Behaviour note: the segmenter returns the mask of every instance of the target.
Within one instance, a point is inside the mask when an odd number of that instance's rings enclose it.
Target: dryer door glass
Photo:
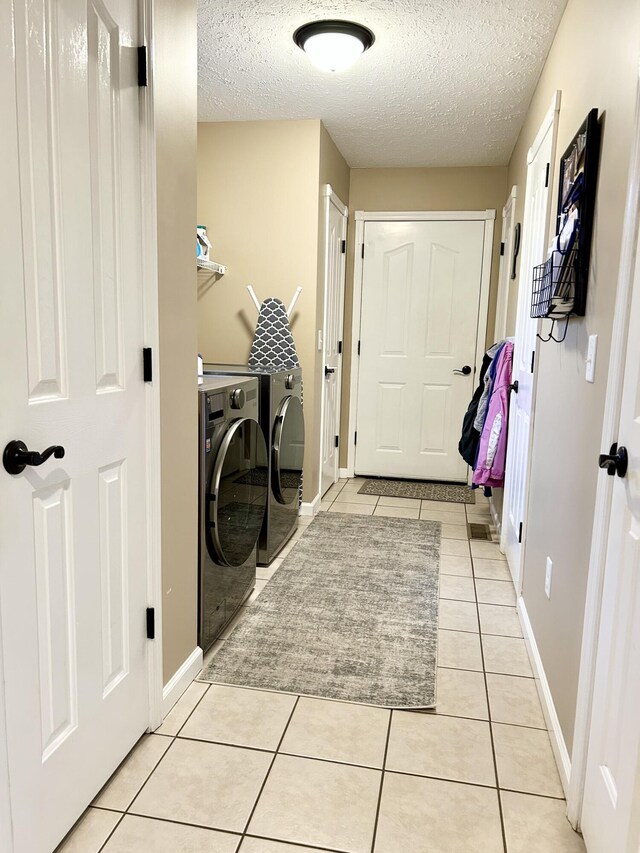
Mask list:
[[[289,396],[284,399],[276,415],[273,442],[272,475],[272,489],[277,500],[283,504],[289,504],[297,500],[302,479],[302,474],[304,450],[304,423],[302,406],[299,397]]]
[[[242,417],[231,424],[220,445],[207,486],[208,511],[205,520],[206,541],[209,554],[214,561],[229,566],[241,566],[250,556],[255,546],[261,530],[266,509],[268,480],[265,464],[266,448],[262,431],[255,420]]]

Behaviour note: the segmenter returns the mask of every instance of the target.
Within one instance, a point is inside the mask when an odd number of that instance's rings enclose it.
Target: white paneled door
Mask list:
[[[328,186],[325,198],[325,226],[326,232],[325,255],[325,287],[324,302],[323,379],[321,489],[322,496],[338,479],[339,469],[340,400],[342,372],[342,353],[347,217],[347,210]]]
[[[628,469],[624,477],[614,474],[596,661],[590,734],[581,827],[589,853],[636,853],[640,848],[640,479],[640,254],[636,253],[636,265],[619,423],[617,434],[619,444],[628,454]]]
[[[531,318],[532,272],[534,267],[546,259],[551,199],[549,190],[550,178],[550,166],[554,161],[559,93],[545,119],[529,152],[522,233],[523,244],[520,268],[513,368],[513,380],[518,383],[518,392],[510,394],[509,437],[505,474],[505,484],[501,536],[501,546],[506,555],[517,592],[521,590],[523,529],[526,519],[530,456],[534,409],[535,354],[537,341],[538,320]]]
[[[450,481],[467,481],[467,465],[457,452],[463,417],[473,393],[485,233],[485,221],[407,221],[399,222],[365,222],[357,418],[356,474]]]
[[[1,448],[16,439],[37,453],[56,445],[65,452],[13,475],[0,468],[0,610],[10,802],[14,853],[50,853],[147,727],[149,712],[145,622],[147,548],[145,434],[145,390],[142,378],[143,315],[141,261],[140,98],[137,82],[138,6],[136,0],[18,0],[0,4],[0,59],[2,131],[0,241],[3,272],[0,313]]]

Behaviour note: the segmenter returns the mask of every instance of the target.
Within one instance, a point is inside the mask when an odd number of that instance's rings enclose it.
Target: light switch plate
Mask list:
[[[597,343],[598,335],[589,335],[586,362],[586,368],[585,377],[587,382],[593,383],[595,379],[596,356],[597,350]]]

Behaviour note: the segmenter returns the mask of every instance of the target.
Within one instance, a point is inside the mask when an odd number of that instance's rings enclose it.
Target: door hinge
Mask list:
[[[145,45],[137,47],[138,65],[138,87],[148,87],[147,47]]]
[[[146,633],[147,639],[155,640],[155,608],[149,606],[146,610]]]
[[[341,240],[341,253],[346,253],[346,240],[342,239],[344,240]]]
[[[339,446],[339,437],[337,434],[335,437],[335,447],[338,448]]]
[[[519,526],[518,535],[518,542],[522,544],[523,528],[523,522],[520,522]]]
[[[550,163],[546,163],[545,184],[545,188],[549,186],[550,168]]]
[[[531,356],[531,369],[530,371],[533,375],[535,363],[535,354],[536,354],[535,350],[533,350]]]
[[[504,242],[501,242],[500,247],[500,256],[504,256],[505,246]]]
[[[342,340],[339,340],[337,346],[337,348],[338,354],[342,354],[342,350],[343,344]]]
[[[361,350],[361,343],[359,339],[357,346],[357,355],[360,356]]]
[[[357,430],[354,434],[354,445],[358,444],[357,443]]]
[[[144,382],[151,382],[153,378],[152,352],[152,348],[148,347],[143,347],[143,378]]]
[[[361,247],[361,258],[364,259],[365,255],[365,249],[364,242]]]

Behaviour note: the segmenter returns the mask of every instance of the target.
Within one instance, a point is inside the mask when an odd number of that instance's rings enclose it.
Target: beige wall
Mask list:
[[[614,9],[599,0],[569,0],[510,164],[508,186],[518,184],[518,221],[522,221],[526,172],[526,155],[557,88],[562,90],[558,145],[558,160],[592,106],[604,112],[602,153],[586,318],[571,320],[565,344],[543,343],[539,349],[538,384],[524,575],[524,597],[568,749],[572,747],[581,641],[601,431],[633,117],[640,28],[640,7],[635,0],[619,0]],[[588,384],[584,377],[588,334],[598,334],[596,384]],[[553,559],[552,591],[550,601],[543,593],[546,555]],[[517,296],[512,294],[509,315],[513,329]],[[554,205],[557,191],[557,161],[552,181]]]
[[[216,280],[204,273],[198,273],[198,348],[206,360],[239,363],[247,361],[258,316],[245,288],[252,283],[260,300],[273,295],[288,305],[298,285],[303,288],[290,323],[304,374],[306,431],[304,500],[312,500],[317,490],[319,463],[319,437],[313,431],[318,417],[316,388],[316,295],[318,271],[318,198],[320,143],[320,124],[319,120],[295,121],[207,123],[198,126],[198,223],[207,225],[215,259],[229,266],[226,276]]]
[[[494,256],[492,268],[487,340],[492,337],[494,327],[501,223],[501,212],[507,197],[507,167],[479,167],[475,168],[412,168],[352,169],[350,184],[350,208],[345,309],[345,337],[341,421],[341,434],[347,437],[350,386],[351,352],[351,328],[353,312],[353,282],[355,229],[354,214],[356,210],[374,211],[475,210],[496,209],[496,226],[494,232]],[[347,467],[347,440],[341,442],[340,466]]]
[[[196,123],[197,49],[195,0],[156,0],[154,7],[154,35],[156,63],[154,69],[157,177],[158,251],[160,353],[156,357],[160,380],[161,407],[163,644],[163,664],[165,684],[197,646],[197,417],[196,364],[197,342],[194,246],[196,218]]]

